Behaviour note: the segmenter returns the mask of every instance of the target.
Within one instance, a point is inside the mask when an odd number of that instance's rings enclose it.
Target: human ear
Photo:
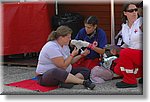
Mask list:
[[[94,25],[94,29],[98,28],[97,27],[97,25]]]
[[[124,10],[123,14],[126,16],[126,12]]]

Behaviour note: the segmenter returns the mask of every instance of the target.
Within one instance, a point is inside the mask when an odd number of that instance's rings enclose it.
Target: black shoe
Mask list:
[[[62,81],[59,85],[60,88],[68,88],[69,89],[73,87],[75,85],[72,83],[62,83]]]
[[[93,90],[95,86],[95,84],[88,80],[85,80],[83,83],[84,86],[88,89]]]
[[[117,88],[130,88],[137,87],[137,84],[128,84],[122,81],[121,82],[117,82],[116,85]]]
[[[143,84],[143,78],[140,78],[139,81],[140,84]]]

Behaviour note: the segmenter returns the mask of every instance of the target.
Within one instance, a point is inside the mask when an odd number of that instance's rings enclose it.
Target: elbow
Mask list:
[[[68,66],[63,66],[60,68],[64,69],[67,69]]]
[[[67,69],[68,66],[66,65],[59,65],[58,67],[63,69]]]

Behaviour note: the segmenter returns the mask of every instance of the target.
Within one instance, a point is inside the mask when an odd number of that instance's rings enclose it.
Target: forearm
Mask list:
[[[65,60],[63,56],[54,58],[51,59],[54,65],[55,63],[55,67],[56,66],[59,68],[65,69],[70,65],[72,60],[73,60],[73,56],[72,53],[69,57],[68,55],[68,59],[67,57]]]
[[[71,55],[65,60],[64,61],[64,65],[63,63],[62,68],[66,69],[71,63],[73,59],[73,56]]]
[[[71,63],[72,64],[73,64],[78,61],[78,60],[82,58],[82,56],[80,55],[78,55],[74,57]]]
[[[105,51],[106,50],[98,47],[94,47],[93,50],[98,53],[100,54],[104,54]]]

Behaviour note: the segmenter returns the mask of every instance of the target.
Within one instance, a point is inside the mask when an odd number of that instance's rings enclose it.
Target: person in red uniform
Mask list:
[[[87,51],[88,49],[90,53],[86,56],[83,55],[81,59],[77,62],[73,64],[74,69],[76,67],[85,67],[91,70],[94,67],[100,64],[100,59],[103,54],[104,54],[105,50],[105,48],[104,48],[107,43],[106,33],[105,33],[103,29],[98,27],[98,19],[94,16],[90,16],[86,19],[85,19],[84,23],[85,27],[80,30],[75,38],[76,40],[80,40],[85,41],[90,43],[88,47],[87,46]]]
[[[122,32],[122,36],[124,43],[124,45],[122,45],[123,49],[120,50],[119,54],[119,58],[114,61],[116,64],[113,69],[114,72],[119,75],[123,77],[123,79],[121,82],[117,82],[116,85],[117,88],[124,88],[137,87],[137,82],[136,78],[142,77],[143,71],[143,49],[142,47],[143,43],[142,39],[143,35],[143,33],[141,29],[142,23],[142,17],[139,17],[138,14],[138,9],[136,5],[137,4],[131,3],[127,3],[129,4],[125,4],[123,10],[123,17]],[[112,54],[116,55],[117,53],[115,49],[111,50]]]

